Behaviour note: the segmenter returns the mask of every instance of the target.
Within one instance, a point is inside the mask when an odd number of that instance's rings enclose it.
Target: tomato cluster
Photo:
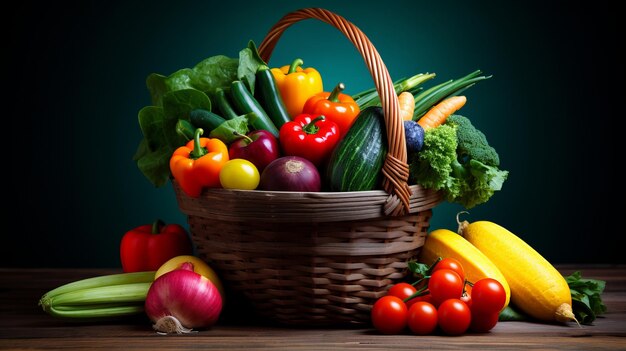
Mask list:
[[[371,314],[372,323],[379,332],[386,334],[400,334],[408,327],[413,334],[426,335],[434,333],[438,328],[444,333],[450,335],[460,335],[469,330],[476,332],[486,332],[490,330],[497,324],[499,313],[505,306],[506,296],[504,288],[497,280],[490,278],[484,278],[472,283],[466,281],[462,265],[456,260],[452,258],[444,258],[435,264],[432,268],[429,276],[425,276],[423,281],[424,285],[419,290],[411,284],[405,283],[399,283],[392,286],[388,291],[387,295],[377,300],[372,309]]]

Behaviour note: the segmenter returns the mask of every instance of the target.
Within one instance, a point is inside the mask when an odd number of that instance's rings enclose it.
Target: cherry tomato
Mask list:
[[[468,330],[471,322],[471,312],[469,308],[465,303],[458,299],[448,299],[441,303],[437,311],[438,313],[438,324],[444,333],[451,335],[459,335]]]
[[[410,308],[408,312],[408,324],[409,328],[414,334],[421,335],[427,335],[432,333],[436,329],[438,321],[437,309],[429,302],[421,301],[416,301]]]
[[[505,307],[506,299],[506,293],[501,283],[494,279],[490,278],[483,278],[474,283],[472,290],[472,311],[481,312],[479,313],[488,314],[498,313]]]
[[[433,273],[438,270],[443,269],[449,269],[454,271],[460,276],[463,281],[465,280],[465,273],[461,263],[457,260],[453,258],[449,257],[448,258],[444,258],[436,264],[432,271]]]
[[[487,313],[477,312],[473,309],[471,312],[471,321],[469,329],[475,332],[482,333],[487,332],[495,327],[498,321],[499,313]]]
[[[432,273],[428,283],[428,288],[432,297],[433,304],[437,306],[442,302],[448,299],[458,299],[462,296],[463,290],[464,282],[456,272],[448,269],[441,269]]]
[[[372,308],[371,315],[372,322],[375,328],[380,332],[386,334],[397,334],[403,331],[407,324],[408,311],[404,302],[399,297],[387,295],[382,297],[376,301]]]
[[[232,159],[225,163],[220,171],[219,176],[220,182],[223,188],[230,189],[255,190],[260,182],[260,175],[255,165],[250,161],[242,159]]]
[[[410,284],[402,282],[394,285],[388,290],[387,295],[395,296],[403,300],[408,297],[410,296],[417,291],[415,287]]]

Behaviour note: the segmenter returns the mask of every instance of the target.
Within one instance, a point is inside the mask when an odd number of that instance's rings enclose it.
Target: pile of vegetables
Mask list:
[[[162,264],[157,271],[144,271],[115,274],[88,278],[63,285],[48,292],[41,297],[39,304],[43,310],[53,316],[69,320],[104,320],[144,314],[154,323],[152,328],[162,333],[188,333],[195,329],[208,329],[217,322],[223,308],[224,291],[219,277],[204,261],[192,255],[181,255],[173,257]]]
[[[139,123],[144,136],[134,157],[140,170],[156,186],[163,186],[173,177],[188,196],[197,197],[207,188],[220,188],[252,190],[307,191],[356,191],[381,189],[381,170],[388,149],[383,115],[377,91],[373,88],[351,95],[345,94],[346,84],[338,82],[331,91],[325,91],[321,73],[312,67],[303,67],[303,60],[298,58],[288,65],[271,69],[260,57],[254,44],[251,40],[235,59],[220,55],[208,58],[190,69],[182,69],[167,76],[152,74],[146,79],[153,103],[139,111]],[[488,143],[484,135],[465,117],[453,114],[468,101],[461,93],[479,82],[490,78],[478,70],[457,79],[452,79],[425,89],[423,84],[435,78],[435,73],[422,73],[394,82],[404,124],[411,183],[441,191],[447,200],[469,208],[485,202],[503,185],[509,172],[499,169],[499,155]]]

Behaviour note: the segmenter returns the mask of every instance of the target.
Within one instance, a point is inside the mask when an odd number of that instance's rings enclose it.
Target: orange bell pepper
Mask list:
[[[296,116],[302,113],[303,107],[308,98],[318,93],[323,91],[323,84],[321,76],[318,71],[311,67],[302,69],[303,60],[299,58],[293,61],[291,65],[286,65],[280,68],[272,68],[271,70],[286,108],[292,120]]]
[[[303,113],[315,115],[324,115],[328,120],[337,124],[340,137],[345,135],[359,114],[360,110],[358,105],[350,95],[341,93],[345,88],[344,83],[340,83],[330,92],[321,92],[309,98],[306,102],[303,108]]]
[[[198,197],[204,187],[222,187],[218,176],[222,167],[229,159],[228,147],[221,140],[214,138],[199,138],[203,131],[200,127],[195,132],[193,140],[175,150],[170,160],[170,169],[173,176],[178,182],[182,190],[188,195],[192,197]]]

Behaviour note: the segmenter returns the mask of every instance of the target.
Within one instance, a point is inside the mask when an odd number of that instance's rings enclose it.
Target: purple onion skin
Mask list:
[[[319,172],[313,163],[301,157],[295,156],[284,156],[273,161],[262,171],[259,187],[260,190],[277,191],[312,192],[317,192],[321,191],[321,178]]]
[[[181,269],[177,269],[162,275],[153,282],[148,292],[145,304],[145,311],[149,318],[155,323],[161,318],[167,316],[174,316],[185,328],[208,328],[216,323],[222,309],[222,299],[218,290],[211,281],[192,271]]]

